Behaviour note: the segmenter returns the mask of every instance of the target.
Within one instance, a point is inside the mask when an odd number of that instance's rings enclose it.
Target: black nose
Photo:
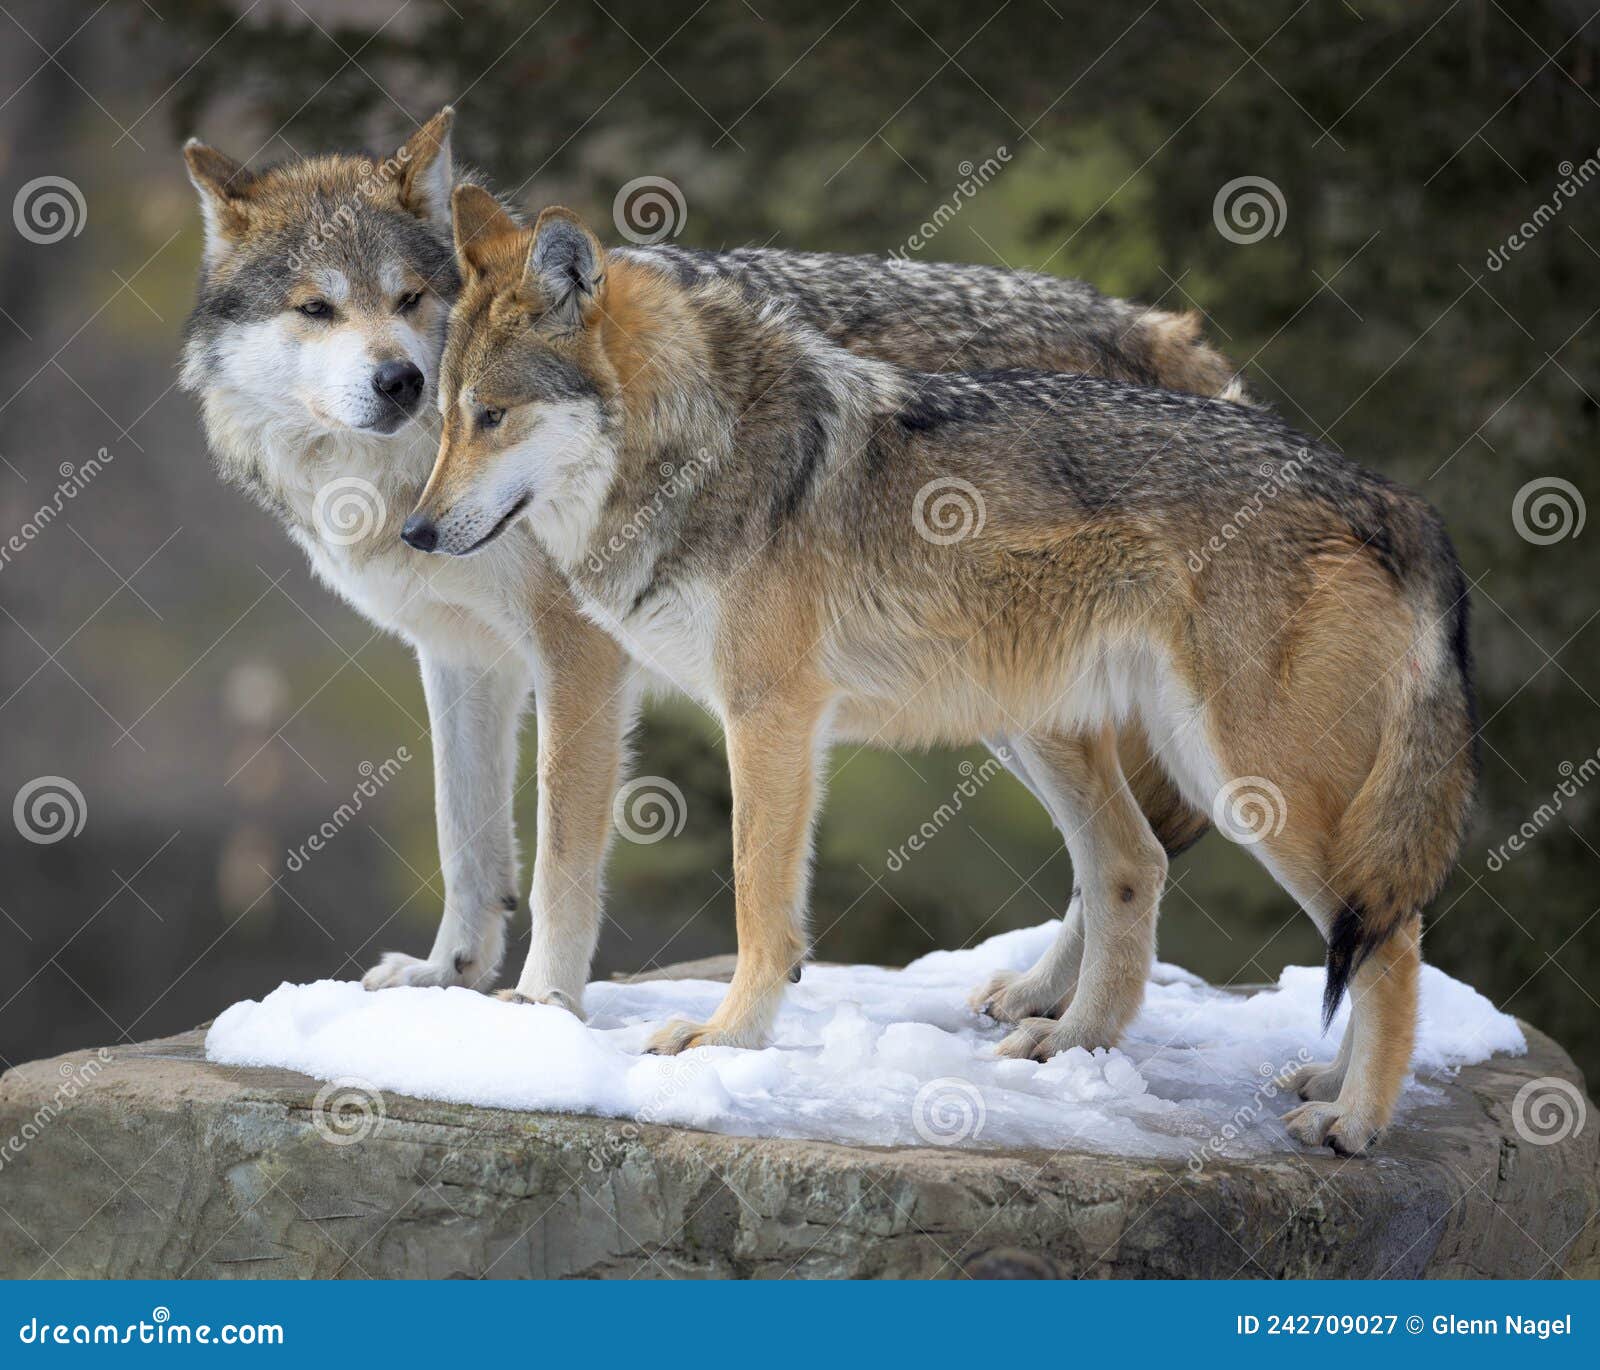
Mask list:
[[[408,545],[422,552],[433,552],[438,544],[438,531],[435,525],[421,514],[413,514],[406,520],[401,533],[402,538]]]
[[[393,360],[382,363],[374,373],[372,383],[375,390],[389,400],[408,411],[415,405],[423,390],[423,374],[419,368],[411,362]]]

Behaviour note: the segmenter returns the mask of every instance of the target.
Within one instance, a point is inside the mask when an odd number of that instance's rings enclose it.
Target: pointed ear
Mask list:
[[[515,235],[520,229],[492,194],[479,185],[467,183],[456,187],[451,201],[453,212],[455,250],[458,265],[464,274],[482,274],[488,270],[497,243],[507,235]]]
[[[453,107],[445,106],[414,133],[396,154],[396,158],[402,165],[398,183],[401,204],[418,217],[446,228],[449,222],[453,173],[450,139],[454,116]]]
[[[256,176],[233,159],[192,137],[185,143],[183,151],[190,178],[198,193],[205,227],[205,259],[207,267],[214,267],[225,258],[249,228],[248,203],[256,182]]]
[[[544,209],[535,224],[520,293],[543,304],[545,322],[559,329],[576,329],[592,321],[598,309],[605,277],[605,252],[598,239],[575,213],[560,206]]]

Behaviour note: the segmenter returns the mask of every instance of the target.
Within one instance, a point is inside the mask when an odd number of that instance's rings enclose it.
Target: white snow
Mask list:
[[[214,1063],[284,1067],[363,1088],[500,1108],[591,1113],[749,1136],[797,1137],[886,1146],[1064,1147],[1203,1160],[1293,1149],[1278,1119],[1295,1101],[1273,1083],[1280,1070],[1335,1055],[1348,1006],[1324,1039],[1319,1027],[1322,968],[1289,967],[1276,986],[1247,996],[1212,988],[1180,968],[1158,963],[1141,1013],[1118,1049],[1067,1052],[1045,1063],[997,1059],[992,1049],[1007,1030],[965,1008],[966,993],[995,968],[1026,969],[1043,952],[1059,925],[1051,924],[998,936],[970,950],[929,954],[904,969],[811,966],[788,992],[768,1049],[701,1048],[672,1059],[641,1054],[650,1032],[671,1017],[708,1018],[727,987],[714,981],[598,982],[587,990],[588,1025],[555,1007],[514,1005],[459,988],[396,988],[370,994],[351,981],[280,986],[263,1000],[237,1003],[218,1017],[207,1036],[207,1055]],[[1402,1112],[1424,1109],[1438,1094],[1426,1081],[1499,1052],[1521,1054],[1527,1048],[1518,1025],[1471,988],[1425,966],[1418,1049]]]

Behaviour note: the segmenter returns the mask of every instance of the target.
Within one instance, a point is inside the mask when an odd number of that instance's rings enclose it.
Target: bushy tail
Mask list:
[[[1330,1024],[1352,975],[1370,953],[1434,899],[1453,868],[1467,824],[1478,772],[1477,722],[1468,631],[1468,588],[1449,538],[1435,513],[1422,509],[1404,591],[1419,619],[1416,640],[1408,658],[1386,674],[1391,698],[1372,771],[1340,820],[1335,847],[1336,887],[1344,891],[1344,903],[1328,932],[1323,1028]]]

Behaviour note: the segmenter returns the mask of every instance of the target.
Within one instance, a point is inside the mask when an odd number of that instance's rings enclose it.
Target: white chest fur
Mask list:
[[[721,693],[715,672],[715,647],[719,626],[717,602],[709,589],[693,581],[682,581],[659,590],[631,612],[620,612],[580,591],[580,601],[586,614],[623,645],[632,657],[652,675],[712,708],[718,704]]]
[[[374,624],[413,643],[466,659],[494,660],[509,650],[531,650],[529,637],[535,611],[533,589],[541,572],[550,574],[544,555],[528,532],[513,529],[495,545],[470,558],[429,557],[406,546],[398,535],[426,480],[438,442],[431,425],[415,425],[388,439],[357,433],[291,433],[280,420],[263,425],[247,422],[221,405],[207,405],[209,434],[223,464],[253,469],[271,500],[284,512],[293,537],[305,551],[317,576]]]

